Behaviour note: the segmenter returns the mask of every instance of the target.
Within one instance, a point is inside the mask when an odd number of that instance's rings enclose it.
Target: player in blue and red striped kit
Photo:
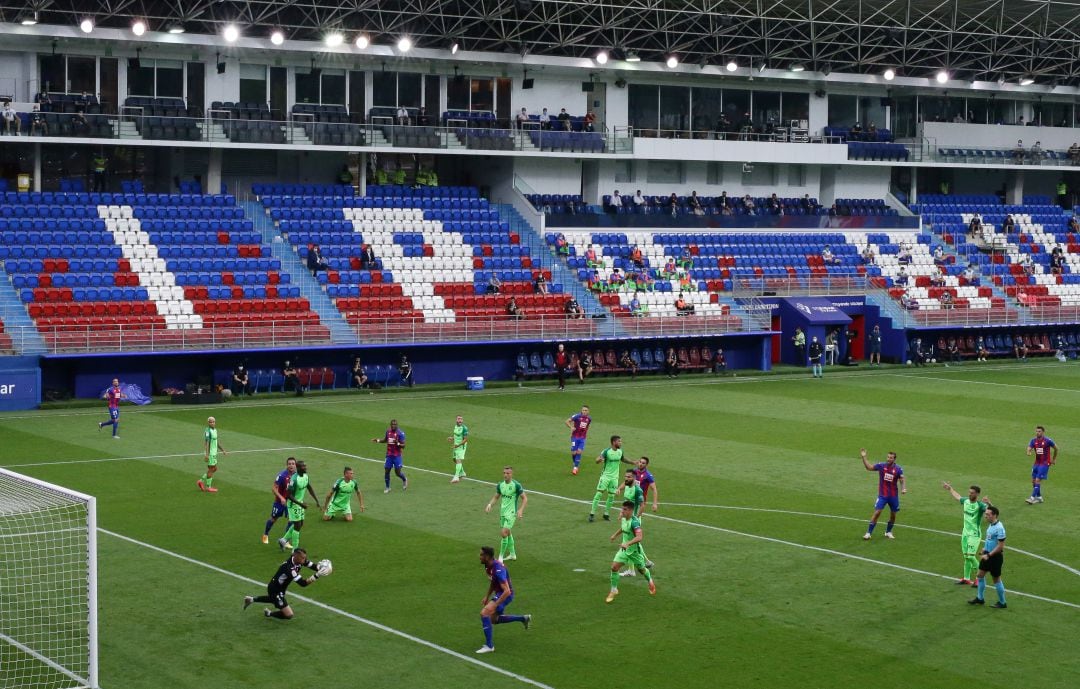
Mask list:
[[[645,504],[648,502],[650,494],[652,495],[652,512],[658,511],[658,490],[654,477],[649,470],[649,464],[650,460],[647,456],[643,456],[638,460],[636,468],[633,471],[635,478],[643,492]],[[642,506],[642,512],[644,512],[644,502]]]
[[[576,476],[579,472],[579,467],[582,454],[585,448],[588,431],[592,421],[588,405],[583,405],[580,412],[571,416],[566,421],[567,427],[571,429],[570,447],[573,465],[572,474]]]
[[[286,461],[286,468],[277,475],[272,485],[272,492],[274,496],[274,500],[270,517],[266,522],[264,532],[261,539],[263,544],[269,544],[269,532],[278,518],[287,514],[288,490],[291,478],[296,472],[297,460],[293,457],[289,457]]]
[[[105,425],[109,425],[113,426],[112,435],[114,439],[118,438],[119,413],[120,415],[119,405],[120,401],[125,397],[120,387],[118,379],[114,378],[110,388],[104,393],[103,398],[107,400],[107,404],[110,420],[105,422],[100,422],[98,425],[99,432]]]
[[[385,486],[384,493],[390,493],[390,473],[392,468],[402,481],[403,490],[407,490],[408,482],[403,470],[403,459],[402,452],[406,442],[405,432],[398,428],[396,419],[392,419],[389,427],[382,438],[373,438],[371,442],[387,444],[384,468],[384,482]]]
[[[503,614],[507,606],[513,601],[514,592],[508,571],[503,563],[496,559],[493,547],[481,547],[480,558],[490,582],[488,590],[482,601],[483,607],[481,611],[482,625],[485,637],[485,644],[475,652],[481,654],[494,652],[493,637],[493,625],[515,622],[521,622],[527,631],[532,619],[532,615],[507,615]]]
[[[881,513],[887,504],[890,509],[890,515],[887,524],[885,538],[893,539],[892,531],[895,523],[897,513],[900,509],[899,495],[906,492],[906,484],[902,468],[896,462],[896,452],[888,452],[886,462],[871,465],[867,459],[867,453],[865,449],[861,449],[860,454],[862,462],[866,470],[879,473],[878,497],[866,532],[863,538],[869,541]]]
[[[1035,430],[1035,436],[1029,443],[1026,455],[1035,457],[1032,469],[1032,483],[1033,487],[1032,494],[1024,501],[1028,504],[1043,503],[1041,492],[1041,483],[1047,479],[1050,466],[1057,462],[1058,448],[1053,440],[1045,436],[1045,428],[1038,425]]]

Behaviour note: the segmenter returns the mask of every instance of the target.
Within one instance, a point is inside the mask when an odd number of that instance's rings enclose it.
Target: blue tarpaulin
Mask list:
[[[137,405],[146,405],[151,403],[152,399],[143,393],[138,385],[126,383],[121,383],[120,388],[123,395],[123,401],[127,401]],[[99,397],[103,397],[111,387],[111,385],[100,392]]]

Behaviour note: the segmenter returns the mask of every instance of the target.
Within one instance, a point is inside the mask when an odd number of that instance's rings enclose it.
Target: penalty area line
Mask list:
[[[300,594],[290,593],[289,597],[376,629],[484,669],[541,689],[556,689],[551,686],[480,660],[380,623]],[[107,535],[169,557],[210,570],[254,586],[264,587],[265,583],[222,568],[103,528],[97,530]]]
[[[654,514],[650,514],[649,519],[705,529],[716,532],[825,554],[890,568],[911,573],[953,581],[955,577],[870,558],[829,548],[817,546],[701,523]],[[1010,589],[1009,594],[1080,610],[1080,604]],[[314,450],[371,463],[382,464],[383,460],[312,446],[305,449]],[[530,494],[583,505],[591,505],[591,501],[541,491],[529,490]],[[410,465],[407,470],[447,477],[451,477],[450,473]],[[464,481],[483,485],[490,485],[489,481],[466,477]]]
[[[77,460],[67,460],[44,462],[9,464],[1,465],[5,468],[14,470],[20,467],[35,467],[55,465],[61,465],[84,464],[142,460],[163,459],[204,456],[200,451],[190,453],[183,453],[143,456],[101,458]],[[304,446],[296,446],[294,447],[284,447],[257,449],[250,449],[230,450],[226,455],[253,453],[290,451],[304,449],[311,449]]]

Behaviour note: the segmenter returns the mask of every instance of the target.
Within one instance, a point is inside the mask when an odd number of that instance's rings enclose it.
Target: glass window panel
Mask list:
[[[828,97],[828,125],[831,127],[851,127],[855,124],[857,115],[856,111],[857,105],[857,97],[853,96],[838,94],[830,94]]]
[[[412,108],[419,108],[421,103],[422,75],[411,73],[398,73],[398,100],[397,105]]]
[[[380,71],[373,73],[373,107],[396,107],[397,93],[397,73]]]
[[[992,101],[987,98],[976,98],[968,97],[966,100],[966,114],[965,119],[970,123],[981,124],[985,124],[993,122],[990,118],[991,114],[990,106]]]
[[[867,130],[872,123],[878,128],[883,128],[885,119],[884,112],[884,107],[881,103],[881,96],[873,96],[859,98],[859,121],[863,126]],[[963,107],[963,101],[958,99],[959,109],[962,113]]]
[[[41,86],[40,90],[46,92],[64,92],[66,88],[65,70],[66,66],[65,59],[63,55],[47,55],[40,58],[40,80]]]
[[[344,71],[340,70],[323,70],[321,77],[322,84],[321,97],[321,102],[325,104],[330,104],[345,105],[345,92],[346,88]]]
[[[628,117],[630,126],[637,130],[654,131],[658,128],[659,122],[658,95],[660,87],[653,85],[644,85],[630,84],[628,91]]]
[[[785,126],[789,125],[791,120],[809,120],[809,93],[787,92],[782,92],[782,120]]]
[[[468,78],[463,76],[448,77],[447,86],[447,108],[454,110],[469,110],[470,83]]]
[[[130,95],[154,97],[154,71],[152,61],[148,60],[141,60],[141,66],[137,68],[132,68],[129,62],[127,73],[128,92]]]
[[[758,91],[753,92],[752,108],[753,122],[756,127],[763,128],[770,124],[777,127],[780,123],[781,115],[780,105],[781,95],[778,91]]]
[[[681,161],[674,161],[651,160],[646,163],[647,167],[646,177],[648,183],[679,184],[683,183],[683,166]]]
[[[428,75],[424,77],[424,104],[425,112],[429,117],[433,114],[437,116],[440,100],[441,77],[434,75]]]
[[[319,103],[319,73],[313,73],[309,70],[303,70],[297,69],[295,73],[295,99],[296,103]]]
[[[489,78],[473,78],[471,81],[471,110],[478,111],[494,111],[493,90],[493,80]]]
[[[75,93],[85,92],[89,94],[96,94],[96,62],[94,57],[68,57],[67,69],[68,91]]]
[[[751,92],[739,89],[724,89],[722,94],[723,98],[723,111],[728,117],[733,125],[737,128],[743,125],[746,121],[750,112],[751,102]]]
[[[689,122],[689,103],[690,91],[689,87],[671,86],[660,86],[660,130],[687,130]]]
[[[997,124],[1014,124],[1017,118],[1014,101],[1001,99],[991,99],[992,123]]]
[[[692,90],[692,128],[696,131],[713,131],[718,129],[718,123],[722,110],[722,89],[695,87]]]
[[[917,105],[915,96],[902,96],[893,99],[895,104],[892,114],[892,128],[893,132],[896,137],[908,138],[916,136],[916,121]]]
[[[349,75],[349,91],[348,108],[350,113],[356,115],[363,115],[366,109],[365,104],[365,72],[357,71],[351,71]]]
[[[265,80],[251,79],[240,78],[240,85],[239,96],[240,102],[260,104],[266,102],[266,84]]]
[[[239,75],[241,80],[249,79],[254,80],[266,80],[266,65],[252,64],[240,64],[239,69]]]
[[[183,71],[182,62],[159,60],[155,62],[156,70],[156,97],[183,98]]]

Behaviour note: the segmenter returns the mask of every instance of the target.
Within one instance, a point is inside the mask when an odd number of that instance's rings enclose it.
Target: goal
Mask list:
[[[0,576],[0,688],[51,689],[98,688],[97,590],[95,498],[0,468],[0,560],[6,569]]]

